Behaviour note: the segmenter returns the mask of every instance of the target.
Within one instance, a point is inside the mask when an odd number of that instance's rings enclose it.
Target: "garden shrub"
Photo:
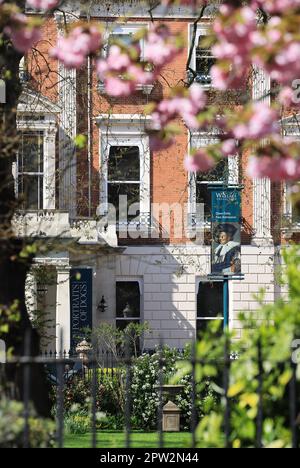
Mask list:
[[[96,391],[96,407],[97,411],[104,412],[110,414],[117,414],[121,407],[120,398],[124,398],[119,383],[119,378],[115,375],[113,376],[109,373],[104,373],[98,379],[98,383]],[[91,409],[92,386],[92,382],[91,378],[84,378],[80,375],[74,377],[66,382],[64,388],[64,409],[69,413],[76,404],[80,410],[88,413]],[[56,404],[56,396],[57,388],[53,386],[52,395],[53,406]]]
[[[97,429],[100,430],[109,430],[120,431],[124,429],[125,421],[124,415],[122,414],[116,414],[112,415],[110,414],[106,414],[105,416],[97,421]]]
[[[135,420],[135,424],[145,429],[154,429],[157,424],[157,410],[159,403],[159,398],[158,393],[154,386],[158,384],[159,366],[159,352],[152,355],[144,354],[136,359],[132,368],[132,383],[131,387],[132,409],[132,414]],[[165,363],[163,370],[164,377],[166,380],[172,371],[178,356],[177,352],[166,347],[163,352],[163,356]]]
[[[24,427],[25,423],[24,416],[24,407],[22,403],[12,400],[8,400],[3,397],[0,401],[0,448],[23,448]],[[50,420],[38,418],[33,409],[30,410],[29,425],[29,444],[30,448],[49,448],[54,447],[55,441],[55,423]]]
[[[159,396],[156,387],[158,383],[160,353],[157,351],[152,354],[145,354],[133,359],[133,364],[131,370],[132,381],[131,386],[131,400],[132,404],[131,419],[131,428],[136,429],[152,430],[157,428],[157,415],[159,403]],[[107,430],[122,430],[124,425],[125,381],[126,373],[124,367],[112,372],[99,372],[96,399],[96,410],[106,415],[98,422],[98,429]],[[74,433],[83,433],[88,432],[90,423],[88,417],[91,413],[91,379],[80,376],[75,376],[65,384],[64,396],[65,408],[67,415],[66,429]],[[191,399],[192,387],[190,374],[183,376],[180,382],[184,387],[180,394],[174,397],[174,401],[182,411],[181,421],[182,429],[189,430],[191,425],[192,406]],[[163,367],[163,379],[165,384],[169,383],[177,368],[175,363],[189,360],[191,356],[189,346],[182,352],[166,346],[162,351]],[[208,379],[198,389],[197,414],[199,418],[208,412],[215,404],[216,394],[212,389]],[[76,412],[72,409],[76,406]]]
[[[152,355],[144,354],[135,360],[132,370],[132,415],[136,428],[142,428],[148,430],[157,429],[157,417],[159,402],[159,397],[158,392],[155,387],[158,383],[159,367],[159,363],[160,355],[158,351]],[[192,403],[191,402],[192,387],[191,380],[191,374],[187,374],[177,382],[185,388],[174,399],[174,401],[182,411],[181,421],[182,429],[189,430],[191,426]],[[181,361],[190,360],[191,356],[189,345],[182,353],[175,349],[165,346],[162,352],[163,366],[162,370],[164,383],[168,384],[176,372],[177,363]],[[197,415],[198,419],[207,412],[207,407],[215,404],[216,395],[209,383],[208,378],[202,386],[197,388]]]
[[[73,413],[71,412],[66,415],[64,419],[64,423],[65,431],[68,434],[83,434],[87,433],[91,431],[91,416],[87,414],[82,414],[81,412],[77,413]]]
[[[68,413],[65,414],[64,421],[64,425],[66,433],[71,434],[85,434],[92,431],[92,424],[91,411],[89,411],[84,408],[80,407],[80,405],[75,404]],[[97,430],[100,426],[100,422],[107,416],[103,413],[96,411],[96,420]]]

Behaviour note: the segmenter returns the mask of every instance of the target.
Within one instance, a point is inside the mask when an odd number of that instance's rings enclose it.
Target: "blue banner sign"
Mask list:
[[[92,288],[92,284],[93,278],[92,269],[84,268],[79,268],[77,269],[72,269],[70,277],[70,291],[71,313],[71,350],[74,351],[79,342],[86,338],[86,334],[85,329],[92,329],[92,303],[93,299]]]
[[[232,276],[241,274],[241,189],[238,187],[215,187],[210,187],[212,195],[212,242],[211,275],[217,275]]]

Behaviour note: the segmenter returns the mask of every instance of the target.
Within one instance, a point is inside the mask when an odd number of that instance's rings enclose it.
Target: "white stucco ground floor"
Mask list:
[[[60,350],[59,335],[63,332],[63,349],[67,351],[72,347],[76,333],[82,324],[96,327],[105,322],[124,328],[131,320],[137,323],[148,322],[151,331],[145,335],[144,348],[154,348],[161,338],[167,344],[173,347],[180,348],[195,338],[198,329],[202,328],[208,320],[223,319],[222,303],[223,295],[220,280],[214,283],[209,276],[210,270],[210,246],[133,246],[104,252],[95,250],[85,254],[78,255],[73,252],[56,252],[37,258],[27,282],[27,303],[33,317],[38,316],[39,325],[43,331],[43,347],[47,350]],[[242,264],[243,280],[234,280],[229,282],[229,327],[235,331],[237,339],[241,336],[242,328],[239,318],[240,311],[249,311],[256,320],[264,320],[255,296],[263,287],[265,291],[264,302],[271,303],[286,292],[279,282],[281,262],[280,248],[272,246],[242,246]]]

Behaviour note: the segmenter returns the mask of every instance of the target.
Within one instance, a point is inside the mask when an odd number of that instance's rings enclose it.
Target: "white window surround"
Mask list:
[[[30,116],[25,121],[19,113],[17,124],[17,129],[21,132],[42,132],[43,134],[44,171],[43,186],[43,210],[55,210],[56,206],[55,197],[56,189],[55,178],[56,180],[55,162],[55,158],[56,134],[57,132],[56,117],[52,115],[48,115],[40,116],[42,120],[38,120],[38,117],[30,121]],[[15,179],[17,183],[17,168],[15,163],[13,170]]]
[[[107,27],[105,32],[104,35],[104,43],[108,45],[109,37],[114,34],[119,35],[132,35],[136,34],[139,30],[147,28],[149,28],[149,24],[147,23],[132,23],[128,22],[124,23],[117,23],[113,22],[115,23],[106,23]],[[144,56],[144,40],[140,40],[141,52],[141,60],[143,60]]]
[[[207,36],[211,27],[211,23],[201,23],[197,25],[197,30],[193,49],[191,58],[190,67],[192,70],[196,72],[196,45],[198,44],[200,36]],[[192,44],[194,24],[190,24],[189,26],[188,39],[188,43],[189,45],[188,50],[188,54],[192,45]],[[208,89],[210,89],[212,85],[210,84],[202,84],[203,88]]]
[[[140,323],[144,323],[144,283],[143,278],[139,277],[129,276],[116,276],[115,285],[118,283],[123,282],[134,282],[139,284],[140,296],[140,318],[139,316]],[[128,318],[127,320],[129,321],[135,319],[133,318]],[[120,320],[126,320],[126,318],[120,318]],[[116,320],[118,319],[117,317]]]
[[[133,23],[127,22],[125,23],[107,23],[107,28],[104,34],[104,44],[106,44],[106,48],[104,48],[104,54],[106,57],[107,51],[107,47],[110,36],[115,34],[118,35],[127,35],[131,34],[133,35],[141,29],[145,28],[149,28],[149,23]],[[153,84],[146,85],[137,85],[137,91],[142,91],[145,95],[150,95],[154,87]],[[98,84],[98,89],[101,94],[105,93],[105,86],[100,80]],[[141,62],[144,58],[144,40],[140,40],[141,52]]]
[[[36,131],[44,133],[44,171],[43,206],[44,210],[55,210],[56,206],[56,202],[55,198],[56,192],[56,174],[55,170],[56,150],[56,136],[58,128],[57,123],[57,116],[61,113],[61,108],[46,97],[25,86],[19,100],[17,111],[17,129],[20,131]],[[13,173],[16,181],[16,164],[14,164]]]
[[[284,182],[283,205],[283,215],[287,222],[288,226],[283,228],[287,237],[288,237],[289,233],[300,232],[300,222],[293,223],[293,208],[291,199],[290,194],[290,185],[287,181],[285,184]],[[300,119],[300,115],[295,116],[286,118],[281,121],[282,131],[284,137],[292,137],[300,141],[300,129],[299,125]]]
[[[39,212],[43,210],[44,190],[44,131],[30,131],[23,131],[18,133],[20,139],[16,164],[16,171],[15,190],[17,198],[24,197],[21,210],[26,212],[31,211],[37,211]],[[34,165],[31,166],[28,160],[29,153],[24,151],[24,146],[27,147],[29,144],[30,152],[30,159],[34,161]],[[34,153],[32,151],[31,145],[33,145]],[[35,193],[34,199],[30,198]],[[33,205],[28,203],[30,199]]]
[[[288,229],[293,231],[296,230],[300,230],[300,224],[296,223],[296,224],[292,222],[293,218],[293,209],[290,197],[290,185],[286,182],[285,184],[284,182],[283,193],[283,215],[288,225],[288,228],[283,228],[284,230]]]
[[[60,187],[59,194],[59,208],[64,211],[68,211],[71,219],[75,220],[77,213],[76,193],[77,191],[77,175],[76,170],[77,164],[76,159],[77,155],[76,146],[74,142],[77,132],[77,81],[76,79],[77,73],[75,69],[68,69],[59,59],[58,64],[58,73],[60,78],[58,81],[58,101],[61,107],[60,111],[59,128],[59,146],[58,150],[59,154],[59,183]],[[56,23],[59,37],[64,36],[67,28],[72,26],[80,16],[80,9],[74,5],[74,0],[72,0],[72,5],[64,13],[62,10],[53,12]]]
[[[234,328],[233,323],[233,312],[232,314],[233,308],[233,301],[234,285],[233,281],[229,281],[229,315],[228,319],[229,325],[229,329],[231,332]],[[216,280],[207,278],[208,277],[196,277],[196,305],[197,303],[198,296],[200,284],[201,283],[222,282],[221,280],[217,279]],[[207,320],[214,320],[214,318],[212,318],[208,317]],[[197,319],[197,309],[196,311],[196,321]],[[224,321],[224,316],[223,319]]]
[[[141,115],[119,114],[104,114],[97,117],[96,121],[100,130],[100,146],[99,150],[100,158],[100,203],[98,213],[101,216],[105,216],[108,211],[108,159],[111,146],[137,146],[140,151],[140,203],[141,223],[144,224],[142,219],[147,219],[149,224],[151,211],[150,188],[150,156],[149,137],[144,130],[148,119]]]
[[[116,276],[116,283],[119,282],[135,282],[139,283],[140,293],[141,296],[143,296],[144,292],[144,285],[143,278],[139,276]]]
[[[210,145],[215,144],[219,142],[218,134],[217,130],[210,133],[202,132],[191,132],[190,137],[189,148],[192,149],[204,148]],[[196,200],[197,186],[195,174],[191,173],[189,175],[189,193],[188,197],[189,201],[189,206],[188,210],[189,222],[191,222],[197,211],[196,208]],[[229,185],[235,186],[239,184],[239,158],[237,154],[228,157],[228,180],[225,182]],[[198,226],[206,229],[210,229],[212,223],[208,222],[204,222],[204,225]],[[213,184],[217,185],[219,182],[214,182]],[[219,186],[223,184],[220,180]]]

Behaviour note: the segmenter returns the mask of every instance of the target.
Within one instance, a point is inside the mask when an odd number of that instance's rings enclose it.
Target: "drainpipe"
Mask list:
[[[88,102],[88,139],[87,143],[88,147],[88,214],[89,218],[91,217],[92,203],[92,127],[91,123],[92,103],[92,72],[91,59],[89,55],[88,60],[88,98],[87,96]]]
[[[223,288],[224,309],[224,329],[227,330],[229,326],[229,279],[225,277],[224,279]]]
[[[87,141],[88,159],[88,217],[91,218],[92,206],[92,126],[91,122],[92,112],[92,63],[91,58],[92,57],[88,56],[87,69],[88,76],[87,77],[87,85],[88,89],[87,102],[87,111],[88,127],[87,131],[88,137]],[[81,2],[81,13],[85,12],[89,24],[91,20],[91,8],[93,4],[93,0],[91,0],[88,6],[85,2]]]

